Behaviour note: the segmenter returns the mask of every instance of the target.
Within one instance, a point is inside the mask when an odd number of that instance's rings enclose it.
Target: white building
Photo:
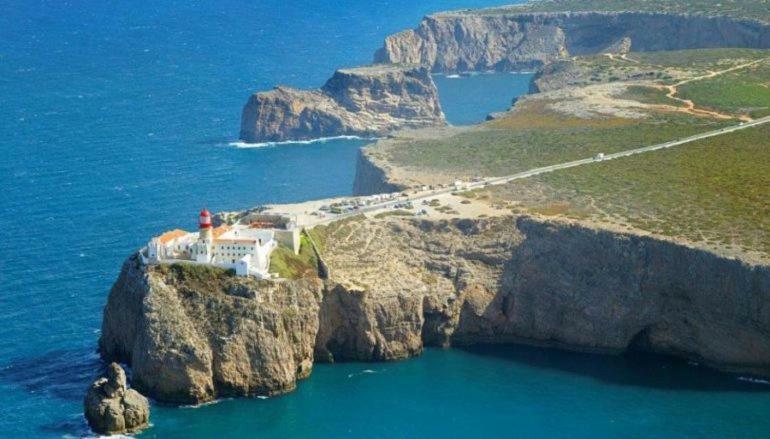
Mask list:
[[[150,263],[186,261],[203,264],[207,264],[235,270],[236,274],[240,276],[252,275],[261,278],[269,277],[270,252],[276,247],[275,232],[271,229],[258,228],[242,225],[213,227],[210,213],[205,208],[199,215],[199,232],[192,233],[177,229],[165,233],[151,239],[147,246],[147,257]]]
[[[229,229],[214,240],[214,260],[217,265],[235,269],[237,274],[244,275],[240,272],[250,274],[267,273],[269,268],[269,256],[276,244],[273,230],[244,227]]]

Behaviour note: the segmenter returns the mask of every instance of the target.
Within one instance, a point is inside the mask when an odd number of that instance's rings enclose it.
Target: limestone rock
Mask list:
[[[335,288],[326,307],[322,305],[322,329],[327,321],[344,323],[328,325],[332,331],[320,332],[316,352],[329,350],[335,359],[384,359],[405,357],[420,351],[421,343],[440,346],[498,343],[526,343],[616,354],[635,349],[684,357],[722,369],[770,375],[770,339],[766,334],[770,323],[770,267],[751,265],[669,241],[584,227],[577,224],[511,217],[479,220],[433,221],[389,218],[381,221],[350,221],[326,239],[325,259],[331,268]],[[336,247],[333,242],[344,238],[344,246]]]
[[[755,20],[708,16],[637,12],[574,12],[530,13],[500,10],[490,12],[483,10],[440,13],[425,17],[416,29],[403,31],[387,37],[382,48],[377,51],[373,60],[380,63],[407,63],[423,65],[436,72],[481,71],[489,70],[504,71],[530,70],[551,62],[567,59],[572,56],[608,52],[645,51],[729,47],[770,48],[770,24]]]
[[[85,417],[93,431],[100,434],[115,434],[136,432],[148,426],[149,414],[149,403],[147,399],[134,389],[127,388],[126,376],[124,370],[116,363],[111,363],[108,367],[106,378],[101,378],[94,382],[87,392],[84,402]]]
[[[105,359],[131,363],[135,387],[156,399],[169,402],[198,403],[225,396],[271,395],[293,390],[297,380],[309,376],[314,361],[374,361],[403,359],[420,354],[425,346],[456,346],[496,343],[524,343],[606,353],[642,350],[687,358],[722,369],[770,376],[770,267],[745,263],[669,241],[586,227],[573,223],[509,217],[445,220],[387,217],[380,219],[351,218],[324,231],[324,261],[331,272],[329,279],[301,279],[277,283],[236,277],[177,266],[146,268],[130,257],[111,292],[104,315],[100,352]],[[121,385],[99,386],[118,396]],[[120,373],[111,380],[121,383]]]
[[[383,135],[400,128],[432,126],[445,124],[445,119],[441,109],[436,88],[427,70],[421,67],[411,66],[374,65],[372,66],[337,70],[320,90],[301,90],[284,87],[278,87],[271,91],[255,93],[243,108],[240,137],[243,141],[256,142],[302,140],[344,135],[371,136]]]
[[[134,387],[160,401],[178,403],[200,403],[220,397],[271,395],[293,390],[297,380],[309,375],[312,365],[315,335],[318,329],[318,311],[322,285],[318,279],[301,280],[279,284],[232,276],[221,270],[182,266],[154,268],[142,266],[135,255],[125,263],[111,292],[105,309],[99,346],[102,357],[111,361],[124,361],[132,366]]]

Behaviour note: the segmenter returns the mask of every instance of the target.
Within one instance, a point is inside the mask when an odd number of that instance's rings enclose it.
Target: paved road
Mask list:
[[[484,179],[478,182],[468,183],[463,191],[479,188],[490,185],[504,184],[513,181],[555,171],[602,161],[612,160],[648,152],[669,148],[699,140],[734,132],[763,124],[770,123],[770,116],[748,122],[687,137],[682,139],[605,155],[601,160],[592,157],[549,166],[541,167],[505,176]],[[307,227],[311,227],[332,222],[357,215],[386,209],[395,205],[409,201],[413,203],[419,202],[457,191],[455,187],[422,192],[410,197],[402,197],[396,200],[381,203],[374,205],[366,206],[354,211],[316,220],[303,225]]]

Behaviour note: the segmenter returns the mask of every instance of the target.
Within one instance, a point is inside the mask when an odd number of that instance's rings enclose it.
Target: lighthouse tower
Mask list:
[[[200,213],[199,220],[199,239],[207,242],[212,243],[213,239],[211,214],[207,209],[203,209]]]
[[[198,241],[194,243],[191,249],[192,254],[197,262],[210,263],[213,257],[213,236],[211,214],[207,209],[203,209],[200,213],[199,218],[199,230]]]

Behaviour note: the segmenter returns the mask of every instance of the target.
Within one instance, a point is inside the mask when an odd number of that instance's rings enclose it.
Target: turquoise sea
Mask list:
[[[159,2],[0,0],[0,229],[0,437],[75,437],[90,435],[80,412],[84,389],[103,367],[95,353],[103,305],[123,259],[154,234],[172,227],[194,227],[195,214],[203,205],[213,210],[238,209],[271,202],[289,202],[351,193],[357,149],[366,141],[335,141],[256,148],[235,148],[241,107],[250,93],[278,83],[302,87],[320,86],[336,67],[368,63],[385,35],[417,24],[421,16],[434,11],[501,4],[506,1],[481,0],[293,1],[174,0]],[[192,409],[153,405],[152,427],[142,437],[423,437],[427,436],[660,437],[760,437],[770,435],[770,386],[659,357],[604,357],[520,347],[495,347],[467,351],[430,349],[419,359],[393,363],[319,365],[293,394],[264,400],[229,400]],[[456,125],[481,121],[488,112],[506,109],[512,98],[526,91],[529,75],[493,74],[458,78],[436,77],[447,116]]]

